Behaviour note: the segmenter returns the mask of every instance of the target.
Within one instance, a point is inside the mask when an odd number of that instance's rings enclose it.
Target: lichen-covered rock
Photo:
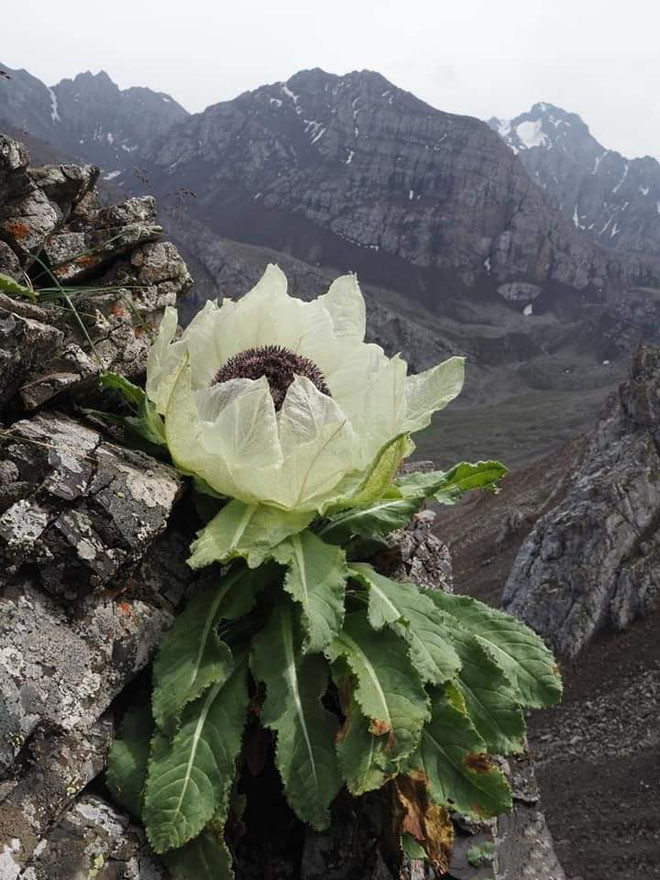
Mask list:
[[[17,876],[32,856],[40,841],[48,832],[54,816],[60,816],[72,803],[78,792],[102,771],[113,736],[113,725],[108,717],[93,724],[86,733],[38,734],[28,744],[30,767],[19,780],[13,782],[0,807],[0,877],[4,880]]]
[[[54,261],[53,273],[62,284],[75,284],[98,272],[113,260],[147,242],[155,241],[163,231],[156,219],[155,203],[152,197],[146,196],[141,198],[133,198],[121,205],[104,208],[95,213],[92,224],[84,231],[72,233],[73,238],[60,236],[50,247],[50,255]]]
[[[16,876],[17,880],[167,880],[168,875],[152,854],[142,831],[130,823],[128,819],[100,798],[89,795],[78,801],[56,824],[48,836],[40,842],[29,867]],[[13,880],[10,874],[6,880]]]
[[[129,199],[121,205],[101,206],[95,188],[98,168],[65,164],[30,168],[24,147],[0,135],[0,270],[23,282],[30,272],[36,289],[51,288],[49,296],[41,302],[38,316],[24,314],[24,301],[0,295],[0,320],[5,322],[1,331],[5,337],[0,352],[0,412],[20,388],[19,406],[30,412],[66,392],[73,393],[103,370],[113,370],[134,378],[145,370],[150,337],[164,309],[189,289],[193,282],[174,245],[159,240],[163,228],[157,223],[155,202],[151,196]],[[15,321],[16,315],[45,324],[44,330]],[[58,284],[67,289],[55,296]]]
[[[20,387],[35,369],[39,369],[57,350],[64,340],[64,333],[50,324],[19,315],[15,310],[4,309],[0,302],[0,411],[11,399]]]
[[[41,587],[51,594],[71,600],[78,599],[95,589],[116,582],[136,565],[153,539],[165,529],[168,517],[181,488],[181,479],[174,471],[142,453],[118,448],[102,440],[98,432],[64,416],[39,415],[31,420],[14,423],[0,450],[2,460],[13,464],[18,471],[18,479],[29,487],[18,501],[6,508],[0,516],[0,584],[8,585],[26,569],[38,565]]]
[[[564,655],[575,657],[597,631],[609,624],[621,630],[637,617],[651,611],[660,597],[656,568],[660,554],[658,527],[660,520],[660,349],[641,347],[633,361],[630,377],[612,398],[574,470],[571,487],[560,503],[539,519],[518,553],[503,594],[504,609],[523,618]]]

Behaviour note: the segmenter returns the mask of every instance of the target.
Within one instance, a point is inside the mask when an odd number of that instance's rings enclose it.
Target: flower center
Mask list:
[[[218,371],[212,380],[212,384],[222,383],[235,378],[257,379],[264,375],[268,381],[276,410],[281,408],[288,389],[297,374],[310,380],[321,393],[331,396],[320,368],[310,359],[295,353],[281,346],[268,345],[242,351],[230,358]]]

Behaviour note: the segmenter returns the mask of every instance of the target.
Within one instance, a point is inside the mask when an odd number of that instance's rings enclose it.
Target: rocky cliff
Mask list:
[[[101,778],[116,719],[128,699],[145,698],[145,681],[139,677],[183,598],[220,573],[213,569],[194,577],[184,562],[195,520],[180,474],[143,452],[127,450],[82,415],[80,407],[98,402],[98,372],[111,368],[133,378],[143,373],[149,337],[163,307],[176,301],[190,286],[190,276],[173,246],[161,240],[151,198],[131,199],[120,205],[100,207],[95,188],[97,169],[72,165],[30,168],[23,147],[3,137],[0,141],[0,270],[22,282],[31,277],[39,293],[38,303],[4,295],[0,299],[0,829],[0,877],[4,880],[68,880],[78,876],[103,880],[165,880],[167,872],[151,852],[140,829],[109,804]],[[366,828],[349,809],[325,835],[307,833],[276,805],[271,830],[288,829],[286,840],[247,835],[238,851],[238,877],[262,877],[265,862],[275,877],[311,880],[359,875],[394,880]],[[462,827],[455,864],[465,880],[495,876],[504,880],[564,880],[540,809],[531,766],[524,761],[509,766],[516,805],[513,814],[492,825]],[[450,575],[446,551],[430,533],[427,515],[398,537],[387,558],[397,573],[434,588],[447,588]],[[475,867],[467,862],[470,844],[492,843],[494,862]],[[423,865],[411,862],[402,868],[402,880],[422,877]],[[293,857],[287,841],[298,841]]]
[[[369,281],[380,282],[403,270],[400,262],[417,267],[419,283],[432,303],[442,299],[442,288],[451,283],[472,287],[481,281],[506,298],[532,300],[542,287],[521,291],[513,282],[541,286],[554,283],[580,290],[602,290],[613,278],[618,283],[653,278],[655,271],[635,260],[608,257],[559,217],[551,200],[532,183],[523,166],[485,124],[473,118],[442,113],[368,70],[338,77],[318,69],[299,72],[287,82],[265,86],[192,116],[157,140],[146,156],[157,191],[166,191],[174,182],[197,193],[197,204],[209,225],[219,234],[288,251],[309,262],[358,264]]]
[[[631,159],[604,147],[594,137],[580,116],[541,101],[512,120],[491,119],[489,123],[518,157],[531,176],[554,201],[564,218],[605,248],[647,254],[656,257],[660,256],[660,162],[649,156]]]
[[[621,631],[639,616],[650,613],[660,599],[658,572],[660,553],[660,349],[641,348],[635,356],[628,379],[612,397],[569,477],[565,479],[563,495],[537,522],[519,550],[503,594],[503,608],[522,617],[562,654],[574,658],[600,629],[611,627]]]

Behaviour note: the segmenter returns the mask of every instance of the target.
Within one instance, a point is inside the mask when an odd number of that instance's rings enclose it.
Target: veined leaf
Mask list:
[[[238,500],[232,500],[201,530],[191,546],[192,553],[188,561],[191,568],[197,569],[217,561],[224,562],[240,557],[245,558],[250,568],[256,568],[269,556],[271,549],[290,536],[304,530],[314,517],[314,512],[286,511],[264,505],[248,505]]]
[[[341,772],[350,793],[355,796],[359,796],[369,791],[380,788],[389,779],[397,774],[398,769],[387,753],[387,737],[370,733],[370,721],[363,713],[354,696],[349,669],[343,670],[338,668],[346,663],[339,659],[334,663],[333,677],[339,691],[345,720],[337,735],[336,742],[337,754]]]
[[[283,541],[273,551],[273,558],[279,563],[288,567],[284,588],[302,608],[302,615],[306,636],[303,651],[313,653],[322,651],[341,630],[344,614],[344,595],[348,571],[345,555],[342,549],[326,543],[310,531],[306,530]]]
[[[150,741],[154,725],[148,705],[129,709],[125,714],[120,725],[118,737],[114,740],[109,756],[106,774],[106,782],[116,802],[138,819],[141,814],[141,801],[147,770],[150,748]]]
[[[337,543],[345,542],[352,534],[366,537],[390,532],[407,524],[427,500],[433,499],[441,504],[455,504],[467,490],[479,488],[489,491],[496,491],[497,483],[507,472],[506,466],[494,461],[473,463],[461,462],[446,472],[415,472],[400,478],[367,504],[332,514],[319,533],[324,539]]]
[[[219,584],[204,590],[190,600],[185,610],[177,617],[173,626],[163,637],[153,668],[154,689],[152,699],[154,717],[159,728],[169,734],[173,733],[183,708],[203,693],[206,688],[227,678],[234,667],[231,649],[217,636],[216,627],[221,619],[233,619],[247,613],[255,603],[257,593],[265,583],[260,570],[252,571],[241,567],[227,574]]]
[[[510,809],[512,804],[511,792],[505,777],[485,753],[485,744],[466,715],[462,713],[451,703],[440,689],[432,689],[432,719],[423,729],[418,749],[406,764],[405,771],[415,779],[424,779],[429,788],[431,799],[438,804],[450,804],[459,812],[482,819],[493,816]]]
[[[376,455],[371,466],[362,480],[351,494],[332,504],[328,510],[328,514],[333,514],[345,509],[355,507],[362,507],[382,497],[388,490],[394,488],[393,479],[402,460],[407,457],[414,451],[415,445],[408,434],[402,434],[389,441]]]
[[[353,535],[368,537],[388,533],[407,524],[422,506],[425,500],[423,495],[416,499],[402,497],[396,488],[391,488],[388,493],[364,507],[356,507],[331,516],[326,524],[320,529],[319,534],[324,540],[336,543],[344,543]]]
[[[161,416],[157,411],[154,404],[145,395],[138,406],[138,413],[137,417],[128,416],[126,420],[127,424],[142,437],[151,443],[162,446],[167,446],[164,423]]]
[[[540,708],[556,704],[562,696],[562,685],[559,671],[552,654],[538,635],[519,620],[501,611],[492,608],[471,597],[450,594],[439,591],[429,591],[428,594],[440,609],[453,615],[466,630],[474,635],[479,643],[499,666],[518,693],[518,700],[523,707]]]
[[[370,624],[364,612],[347,615],[342,631],[329,648],[329,653],[333,661],[340,657],[344,657],[356,680],[354,693],[361,710],[370,721],[370,732],[386,738],[386,752],[391,760],[398,760],[410,754],[418,743],[421,729],[429,715],[428,699],[420,678],[410,661],[407,642],[388,629],[376,633]]]
[[[211,827],[207,827],[196,837],[180,848],[165,853],[162,858],[173,880],[233,880],[232,859],[224,840],[220,823],[216,828],[212,822]]]
[[[481,461],[475,463],[463,462],[459,463],[446,472],[414,472],[400,478],[397,482],[397,486],[405,497],[410,499],[427,498],[434,498],[437,502],[448,505],[455,504],[468,490],[481,489],[492,492],[497,491],[499,481],[507,472],[507,468],[498,461]]]
[[[525,722],[519,703],[519,695],[500,667],[483,648],[475,637],[458,625],[453,628],[454,643],[463,664],[458,678],[454,683],[464,701],[465,711],[469,716],[475,728],[484,741],[489,752],[502,755],[520,751],[524,746]]]
[[[423,680],[438,684],[454,678],[461,666],[461,661],[453,646],[451,635],[452,618],[438,609],[428,595],[413,584],[396,582],[377,573],[370,565],[363,563],[352,563],[349,572],[369,589],[369,620],[374,629],[380,629],[386,624],[394,625],[409,643],[410,659]]]
[[[247,678],[247,662],[242,658],[235,661],[235,667],[229,678],[217,683],[184,711],[181,727],[164,755],[154,753],[150,762],[144,802],[143,817],[149,839],[155,851],[161,853],[180,847],[199,834],[212,818],[223,823],[226,817],[229,794],[235,770],[235,761],[240,750],[248,701]]]
[[[294,631],[293,611],[288,602],[281,602],[274,610],[267,625],[254,641],[252,664],[255,677],[266,684],[266,696],[261,715],[262,724],[277,732],[276,762],[288,802],[298,817],[318,830],[326,828],[330,821],[329,806],[342,785],[333,741],[338,727],[336,718],[322,706],[321,699],[328,686],[329,672],[326,661],[319,655],[300,656]]]

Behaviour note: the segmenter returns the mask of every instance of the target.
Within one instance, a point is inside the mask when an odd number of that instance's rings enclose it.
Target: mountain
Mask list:
[[[24,70],[14,70],[0,65],[10,78],[0,77],[0,120],[15,132],[22,132],[47,144],[72,159],[79,159],[99,165],[108,179],[118,176],[119,172],[132,167],[150,139],[162,134],[187,117],[187,112],[168,95],[145,88],[120,89],[103,70],[95,75],[88,72],[78,74],[74,79],[65,79],[50,88]]]
[[[541,102],[512,120],[490,119],[489,124],[518,157],[530,175],[551,197],[564,217],[605,248],[660,256],[660,163],[652,157],[629,159],[615,151],[607,149],[595,139],[581,117],[545,102]]]
[[[287,251],[308,262],[354,266],[375,283],[398,283],[433,308],[478,289],[526,304],[544,292],[552,299],[559,286],[600,294],[608,285],[647,281],[658,276],[658,267],[642,267],[638,259],[608,255],[561,217],[551,199],[533,183],[522,164],[483,121],[438,111],[369,70],[338,77],[318,69],[299,72],[285,83],[269,84],[191,116],[155,140],[145,158],[153,187],[162,195],[176,185],[195,192],[197,209],[211,228],[222,235]]]

